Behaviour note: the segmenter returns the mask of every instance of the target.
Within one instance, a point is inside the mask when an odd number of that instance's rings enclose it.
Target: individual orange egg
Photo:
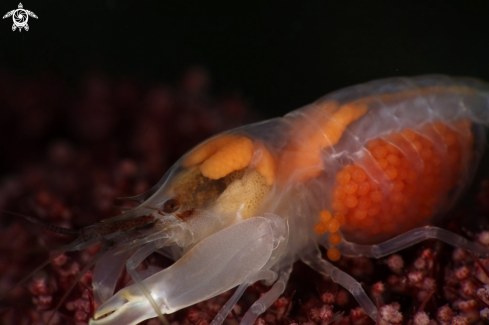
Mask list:
[[[336,177],[339,184],[345,184],[349,182],[351,177],[350,173],[346,171],[341,171],[339,172],[338,172]]]
[[[332,217],[330,212],[326,210],[322,210],[319,214],[319,219],[325,224],[331,220],[331,216]]]
[[[340,225],[339,221],[333,218],[326,224],[326,227],[327,231],[331,232],[335,232],[339,230]]]
[[[365,181],[358,185],[357,195],[362,196],[367,195],[370,191],[371,186],[369,182]]]
[[[370,197],[366,196],[363,196],[358,198],[358,203],[357,205],[358,209],[365,210],[366,210],[370,207],[371,203],[371,201]]]
[[[345,206],[349,208],[354,208],[357,204],[358,202],[357,197],[351,194],[350,194],[346,196],[344,202]]]
[[[395,155],[399,155],[400,153],[399,149],[395,146],[389,143],[386,143],[385,146],[389,154],[390,153]]]
[[[346,194],[344,190],[341,188],[337,186],[333,191],[333,196],[336,200],[341,201],[345,198]]]
[[[342,185],[342,187],[343,191],[347,194],[352,194],[356,192],[358,188],[358,183],[354,182],[355,181],[351,181],[347,183]]]
[[[385,159],[386,159],[389,164],[393,166],[399,166],[401,163],[401,158],[400,160],[399,156],[392,154],[388,154],[390,155],[387,155]]]
[[[341,235],[336,232],[330,234],[328,239],[331,245],[335,246],[339,244],[340,243],[342,239]]]
[[[344,214],[337,212],[335,214],[334,212],[333,218],[337,220],[340,224],[340,225],[345,223],[346,219]]]
[[[414,141],[415,140],[417,136],[416,133],[409,129],[404,129],[406,130],[401,131],[401,134],[410,142]]]
[[[341,253],[340,252],[337,248],[333,247],[327,250],[327,254],[328,258],[332,261],[337,261],[341,257]]]
[[[387,149],[383,146],[376,146],[372,151],[372,155],[377,159],[384,158],[387,154],[388,153]]]
[[[323,222],[320,222],[316,223],[314,227],[314,231],[318,234],[323,234],[325,233],[327,229],[325,224]]]
[[[366,180],[367,176],[365,172],[362,169],[358,168],[353,172],[352,177],[352,178],[355,182],[360,183]]]

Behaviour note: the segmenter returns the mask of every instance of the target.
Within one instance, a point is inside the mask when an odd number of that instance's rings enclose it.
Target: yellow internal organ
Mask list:
[[[381,184],[387,188],[380,188],[378,183],[371,179],[361,167],[354,165],[345,166],[337,175],[338,184],[334,190],[334,200],[331,205],[336,211],[344,213],[346,218],[343,231],[360,231],[373,234],[386,233],[400,233],[420,224],[433,215],[437,204],[447,204],[449,192],[455,187],[462,171],[462,146],[473,147],[469,121],[465,120],[449,126],[439,122],[423,127],[424,132],[435,134],[444,141],[446,148],[445,152],[437,150],[431,141],[411,130],[404,130],[399,133],[392,133],[387,140],[377,139],[371,141],[366,145],[376,162],[384,171],[388,182]],[[414,168],[407,156],[417,155],[422,161],[422,168]],[[463,127],[466,137],[453,130],[454,126],[459,130]],[[396,147],[388,142],[395,141]]]
[[[222,135],[217,137],[213,139],[201,146],[197,148],[188,155],[183,162],[183,166],[186,167],[195,165],[201,163],[216,153],[220,149],[238,138],[237,136],[233,135],[225,134],[227,135]]]
[[[263,199],[269,192],[271,188],[267,183],[266,179],[256,170],[249,170],[243,177],[232,182],[221,195],[216,202],[214,210],[214,213],[221,215],[229,215],[234,216],[238,212],[241,216],[243,220],[254,216],[256,211],[262,203]]]
[[[246,167],[250,164],[253,154],[253,142],[248,138],[244,137],[240,137],[233,140],[219,149],[218,149],[216,153],[203,162],[200,168],[201,171],[204,176],[213,179],[218,179],[223,177],[234,171],[242,169]]]

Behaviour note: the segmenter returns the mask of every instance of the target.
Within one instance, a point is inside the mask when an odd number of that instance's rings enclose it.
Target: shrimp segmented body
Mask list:
[[[433,75],[410,78],[395,78],[375,81],[334,92],[285,116],[232,130],[211,138],[184,155],[151,191],[134,199],[140,203],[137,207],[100,224],[69,248],[80,247],[97,240],[107,244],[95,266],[93,284],[96,298],[101,305],[90,325],[131,324],[178,310],[217,295],[238,286],[234,294],[217,315],[211,325],[221,324],[247,287],[258,280],[264,280],[272,287],[245,314],[241,324],[250,325],[284,292],[294,261],[300,260],[344,287],[352,294],[370,317],[377,319],[377,308],[355,279],[331,264],[342,255],[379,258],[429,238],[434,238],[478,254],[486,254],[485,248],[454,233],[430,225],[440,219],[469,183],[478,165],[484,144],[485,127],[489,122],[489,85],[476,80]],[[148,276],[135,272],[136,266],[154,251],[161,251],[177,259],[172,266]],[[125,267],[134,279],[134,284],[113,294],[118,273]],[[327,248],[327,260],[321,257],[319,246]]]

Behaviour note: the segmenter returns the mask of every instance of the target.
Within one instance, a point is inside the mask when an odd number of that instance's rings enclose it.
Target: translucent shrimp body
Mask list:
[[[489,85],[473,79],[460,79],[437,75],[379,80],[334,92],[283,117],[239,128],[211,138],[184,155],[151,192],[138,198],[140,206],[108,222],[126,222],[149,215],[154,223],[147,235],[124,241],[127,253],[117,254],[110,251],[95,265],[94,288],[102,305],[95,314],[92,325],[133,324],[161,314],[170,313],[217,295],[236,286],[237,290],[213,321],[213,325],[221,324],[248,285],[263,279],[273,286],[254,304],[242,319],[242,324],[251,325],[284,291],[294,261],[302,260],[316,270],[330,277],[351,292],[370,317],[376,319],[377,309],[356,280],[320,256],[319,244],[328,249],[328,259],[335,261],[342,255],[381,257],[429,238],[435,238],[482,255],[485,249],[451,232],[430,226],[447,211],[469,182],[478,164],[484,142],[485,127],[489,122]],[[162,250],[176,258],[175,264],[144,279],[133,270],[147,256],[157,250]],[[113,294],[116,278],[129,254],[133,254],[125,264],[137,283]],[[134,254],[129,248],[139,248]]]

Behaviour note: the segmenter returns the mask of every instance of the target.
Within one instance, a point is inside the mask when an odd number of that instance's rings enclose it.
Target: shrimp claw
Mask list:
[[[250,274],[257,274],[267,263],[270,259],[278,240],[284,236],[285,225],[276,226],[278,222],[286,223],[281,219],[277,218],[256,217],[247,219],[222,230],[208,237],[200,242],[170,267],[146,279],[142,283],[149,291],[162,313],[167,314],[217,295],[233,287],[246,281]],[[95,325],[134,324],[158,315],[138,285],[132,285],[121,290],[99,308],[89,324]],[[104,318],[100,318],[110,312],[114,312]],[[182,274],[189,275],[181,278]]]

